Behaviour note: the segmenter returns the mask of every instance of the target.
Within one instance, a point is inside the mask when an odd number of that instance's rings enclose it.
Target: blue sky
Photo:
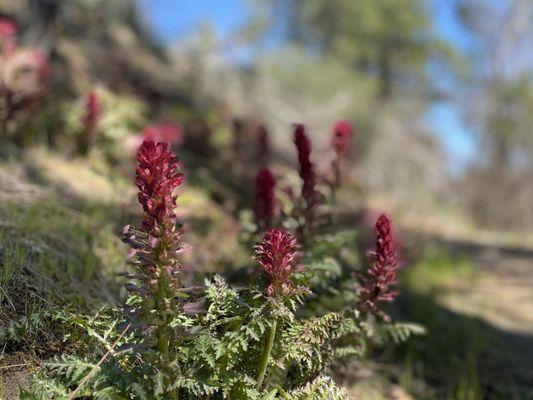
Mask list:
[[[463,122],[460,112],[453,103],[439,102],[431,107],[428,113],[428,121],[437,134],[443,145],[449,160],[449,169],[454,174],[459,173],[470,162],[474,160],[476,156],[476,144],[473,133]],[[435,28],[440,36],[451,44],[460,52],[466,52],[471,48],[472,44],[468,34],[462,28],[455,14],[454,9],[457,0],[433,0],[431,3],[431,12],[434,22]],[[433,79],[441,79],[445,81],[447,77],[443,77],[436,73]]]
[[[246,4],[246,0],[136,0],[141,7],[148,22],[153,29],[156,37],[165,42],[171,42],[194,30],[200,22],[210,21],[213,25],[219,35],[223,36],[231,32],[240,26],[247,20],[248,14],[248,10]]]
[[[193,31],[200,22],[210,21],[219,37],[223,37],[230,34],[247,20],[249,13],[247,6],[247,0],[136,0],[141,7],[144,17],[159,40],[169,43]],[[459,111],[452,103],[440,102],[431,107],[427,116],[427,122],[433,129],[442,143],[449,161],[450,172],[454,174],[458,173],[471,161],[476,157],[476,144],[472,134],[462,121]],[[432,0],[429,5],[438,33],[460,51],[467,51],[470,45],[467,33],[462,30],[453,11],[456,0]],[[445,82],[446,78],[436,71],[434,78]]]

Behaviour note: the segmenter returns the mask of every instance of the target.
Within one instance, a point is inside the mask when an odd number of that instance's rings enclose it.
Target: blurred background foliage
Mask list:
[[[185,122],[201,115],[216,125],[235,117],[268,121],[276,148],[284,155],[288,123],[304,121],[309,125],[319,148],[326,145],[326,132],[333,121],[343,116],[357,123],[357,159],[365,173],[358,177],[366,192],[375,194],[405,211],[454,207],[483,227],[527,230],[533,217],[529,202],[531,186],[527,181],[533,148],[530,131],[531,81],[531,3],[526,0],[506,0],[495,4],[486,1],[456,0],[448,5],[464,32],[454,41],[442,36],[435,25],[435,1],[409,0],[387,1],[314,0],[303,2],[291,0],[247,1],[241,6],[248,11],[241,25],[223,36],[209,20],[201,21],[196,29],[189,27],[173,40],[157,40],[158,22],[145,15],[148,6],[125,0],[109,2],[94,0],[55,1],[19,0],[0,2],[0,13],[16,20],[20,27],[20,42],[45,51],[54,67],[53,90],[48,94],[53,114],[66,113],[64,130],[72,131],[73,102],[98,84],[106,92],[103,134],[118,140],[141,129],[147,119],[173,118]],[[434,106],[444,103],[455,107],[474,146],[473,155],[458,173],[442,146],[442,132],[428,116]],[[59,121],[38,136],[64,147]]]

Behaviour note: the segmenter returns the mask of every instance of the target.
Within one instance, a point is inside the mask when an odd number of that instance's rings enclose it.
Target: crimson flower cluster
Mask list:
[[[11,20],[6,18],[0,18],[0,38],[10,37],[16,34],[17,30],[17,27],[14,21]]]
[[[255,184],[255,193],[254,210],[256,222],[260,228],[268,228],[272,226],[275,216],[276,209],[275,188],[276,182],[274,177],[270,170],[266,168],[259,171],[256,177]]]
[[[177,255],[181,248],[180,238],[181,232],[176,226],[176,218],[175,209],[177,197],[174,193],[175,189],[183,183],[183,175],[177,171],[178,165],[178,159],[170,152],[168,143],[154,142],[149,140],[143,142],[138,150],[135,182],[139,189],[138,199],[144,210],[144,217],[141,229],[134,229],[129,226],[125,227],[125,241],[136,250],[136,258],[134,262],[138,270],[138,274],[143,285],[141,292],[154,293],[162,288],[158,284],[162,278],[168,283],[168,288],[173,288],[178,286],[177,274],[180,268]],[[167,297],[160,293],[161,297]]]
[[[301,124],[296,124],[294,132],[294,142],[297,148],[299,167],[299,174],[302,181],[302,189],[301,193],[305,203],[304,214],[306,218],[307,228],[312,229],[314,223],[316,211],[320,201],[320,193],[316,190],[317,180],[314,166],[310,159],[311,147],[311,143],[305,132],[305,127]]]
[[[270,229],[265,234],[262,242],[255,247],[255,258],[262,267],[269,281],[267,290],[267,294],[272,297],[276,297],[290,294],[293,289],[290,278],[296,268],[295,264],[297,260],[299,247],[294,236],[284,230],[278,229]]]
[[[47,58],[42,52],[32,49],[20,49],[9,56],[3,67],[3,74],[2,78],[4,87],[9,95],[12,103],[25,103],[40,97],[44,94],[48,86],[49,80],[51,73],[50,65]]]
[[[0,44],[2,52],[2,57],[9,57],[15,51],[16,45],[15,36],[17,32],[17,26],[15,22],[9,19],[5,18],[0,18]]]
[[[339,120],[334,126],[331,141],[331,145],[337,157],[340,158],[345,157],[348,153],[350,149],[350,143],[353,131],[352,125],[348,121],[344,120]]]
[[[394,300],[398,292],[390,288],[397,283],[396,278],[399,266],[397,250],[393,235],[391,220],[383,213],[378,219],[375,226],[376,238],[375,250],[372,254],[375,260],[372,266],[368,269],[367,274],[362,281],[361,301],[362,309],[366,311],[378,313],[378,302],[383,301],[389,302]]]
[[[351,124],[345,120],[340,120],[334,125],[331,140],[331,146],[335,154],[335,156],[331,163],[333,174],[333,180],[331,183],[332,193],[334,197],[336,190],[340,187],[342,180],[341,160],[349,154],[352,134],[353,130]]]
[[[101,103],[96,91],[92,91],[86,96],[85,103],[85,114],[82,118],[82,123],[86,131],[90,135],[96,134],[97,129],[99,120],[101,116],[102,110]]]

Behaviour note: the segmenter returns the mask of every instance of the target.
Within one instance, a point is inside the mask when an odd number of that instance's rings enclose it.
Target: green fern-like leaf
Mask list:
[[[302,387],[287,393],[282,394],[281,399],[286,400],[348,400],[348,396],[345,390],[337,387],[330,377],[320,377]]]
[[[321,369],[325,366],[324,353],[330,353],[326,349],[334,339],[338,338],[339,332],[338,328],[342,319],[341,315],[337,313],[329,313],[323,316],[312,318],[308,320],[295,322],[283,331],[281,356],[277,361],[278,367],[283,368],[289,362],[293,361],[311,371]]]
[[[414,335],[423,335],[426,331],[424,327],[420,325],[412,323],[396,323],[392,324],[387,324],[374,327],[373,341],[376,343],[381,345],[390,342],[395,344],[399,344],[404,342]]]
[[[73,386],[79,384],[80,380],[94,368],[99,368],[95,364],[83,359],[72,356],[63,355],[50,361],[45,363],[45,367],[53,371],[64,378],[68,385]]]

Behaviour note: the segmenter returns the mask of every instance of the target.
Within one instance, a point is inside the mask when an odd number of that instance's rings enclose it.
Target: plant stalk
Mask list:
[[[259,369],[257,381],[258,389],[262,387],[271,353],[273,346],[276,333],[277,325],[277,321],[275,318],[267,334],[265,346],[263,353],[260,360]]]

